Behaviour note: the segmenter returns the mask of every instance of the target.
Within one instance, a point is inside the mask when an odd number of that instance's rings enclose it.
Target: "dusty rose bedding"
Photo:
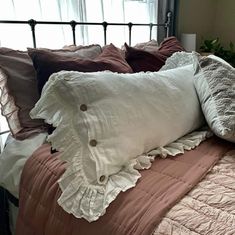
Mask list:
[[[159,225],[155,230],[154,235],[166,234],[171,235],[175,234],[180,235],[199,235],[212,234],[214,235],[235,234],[235,152],[234,150],[227,153],[213,168],[199,184],[178,202],[164,217]]]
[[[109,207],[105,215],[95,222],[89,223],[82,219],[77,219],[64,211],[57,205],[57,200],[61,192],[58,186],[57,181],[65,170],[65,163],[61,162],[58,158],[59,153],[50,154],[50,145],[47,144],[40,147],[26,163],[22,174],[20,190],[19,213],[17,224],[16,235],[91,235],[95,234],[110,235],[128,235],[132,234],[136,235],[165,234],[179,234],[181,233],[174,233],[174,228],[184,232],[185,226],[181,222],[180,218],[190,210],[185,207],[185,201],[189,197],[193,198],[194,201],[189,202],[189,207],[193,206],[196,196],[190,196],[194,189],[188,195],[183,198],[194,186],[198,184],[212,166],[234,146],[215,137],[213,137],[200,145],[195,149],[178,156],[165,159],[156,159],[150,169],[141,172],[142,176],[136,187],[124,193],[121,193],[118,197]],[[198,228],[198,222],[197,218],[191,215],[191,219],[189,224],[193,224]],[[198,209],[196,204],[195,208],[191,210],[190,214]],[[203,188],[201,193],[203,198],[205,189]],[[231,189],[235,196],[235,190]],[[194,233],[183,233],[180,234],[192,234]],[[206,200],[209,196],[205,194]],[[209,224],[212,220],[209,217]],[[190,217],[186,216],[185,220]]]

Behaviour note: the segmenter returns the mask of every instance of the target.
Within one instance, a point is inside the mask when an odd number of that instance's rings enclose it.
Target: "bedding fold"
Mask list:
[[[60,152],[52,154],[50,152],[51,145],[47,144],[41,146],[30,158],[26,163],[22,174],[20,191],[19,212],[16,235],[51,235],[53,234],[62,235],[66,234],[71,235],[76,234],[83,235],[87,234],[91,235],[95,234],[110,235],[149,235],[153,233],[156,227],[169,209],[173,206],[201,180],[212,167],[228,150],[232,148],[231,143],[220,140],[215,136],[201,143],[197,148],[174,157],[164,158],[156,158],[150,169],[141,171],[141,177],[136,187],[119,194],[115,201],[113,201],[107,209],[106,214],[101,217],[97,221],[90,223],[83,219],[78,219],[66,212],[58,205],[57,201],[61,194],[61,191],[57,182],[65,170],[66,163],[59,159]]]

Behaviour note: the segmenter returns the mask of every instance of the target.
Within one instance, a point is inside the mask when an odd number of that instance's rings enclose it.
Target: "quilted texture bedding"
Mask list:
[[[222,225],[231,229],[234,224],[234,208],[235,200],[234,187],[232,181],[235,178],[234,167],[231,162],[234,159],[226,155],[213,169],[206,177],[204,181],[199,182],[213,165],[231,149],[235,147],[226,142],[214,137],[204,142],[195,149],[175,157],[163,159],[158,158],[154,162],[151,169],[141,172],[142,176],[136,187],[120,194],[116,200],[111,204],[106,213],[97,221],[89,223],[83,219],[77,219],[73,216],[67,213],[58,205],[57,200],[61,193],[57,181],[63,173],[65,169],[65,163],[58,159],[59,153],[50,154],[50,145],[46,144],[40,147],[27,162],[24,168],[21,180],[19,214],[17,224],[16,235],[87,235],[99,234],[106,235],[127,235],[174,234],[217,234],[209,231],[218,231],[218,234],[225,234],[216,228]],[[214,195],[215,188],[218,188],[217,194],[220,195],[220,189],[224,187],[225,196],[221,202],[222,197]],[[186,197],[182,197],[187,193],[198,184]],[[224,211],[219,207],[227,204]],[[203,214],[206,216],[199,218],[199,214]],[[214,215],[210,210],[213,206]],[[221,181],[226,182],[226,186],[222,184]],[[183,198],[177,205],[176,203],[182,198]],[[211,223],[215,226],[213,229]]]
[[[227,153],[213,168],[200,183],[167,213],[155,231],[154,235],[166,234],[171,235],[175,234],[180,235],[195,235],[202,234],[200,235],[211,234],[216,235],[235,234],[235,152],[234,150]]]

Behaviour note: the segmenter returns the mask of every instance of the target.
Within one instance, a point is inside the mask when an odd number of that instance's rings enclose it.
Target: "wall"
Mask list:
[[[217,6],[215,20],[214,24],[213,33],[215,37],[219,37],[223,45],[228,45],[231,40],[235,46],[235,0],[217,0]]]
[[[235,43],[235,28],[234,24],[235,20],[235,0],[178,0],[179,4],[178,14],[177,21],[177,36],[180,38],[181,33],[197,33],[197,48],[198,50],[203,39],[210,39],[218,37],[222,43],[226,47],[231,40]]]

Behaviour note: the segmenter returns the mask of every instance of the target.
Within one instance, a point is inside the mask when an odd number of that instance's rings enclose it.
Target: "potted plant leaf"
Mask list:
[[[235,54],[234,45],[231,41],[228,49],[224,49],[222,46],[219,50],[215,51],[215,55],[222,58],[223,59],[229,63],[234,67],[235,67]]]
[[[235,50],[234,45],[231,41],[228,48],[229,49],[225,49],[221,44],[219,41],[219,38],[215,38],[217,39],[205,39],[200,47],[201,55],[208,56],[206,55],[213,54],[223,59],[229,63],[234,67],[235,67]]]
[[[221,44],[220,46],[219,39],[217,38],[215,39],[208,39],[204,40],[201,46],[200,47],[201,54],[204,55],[214,54],[217,51],[221,49]]]

